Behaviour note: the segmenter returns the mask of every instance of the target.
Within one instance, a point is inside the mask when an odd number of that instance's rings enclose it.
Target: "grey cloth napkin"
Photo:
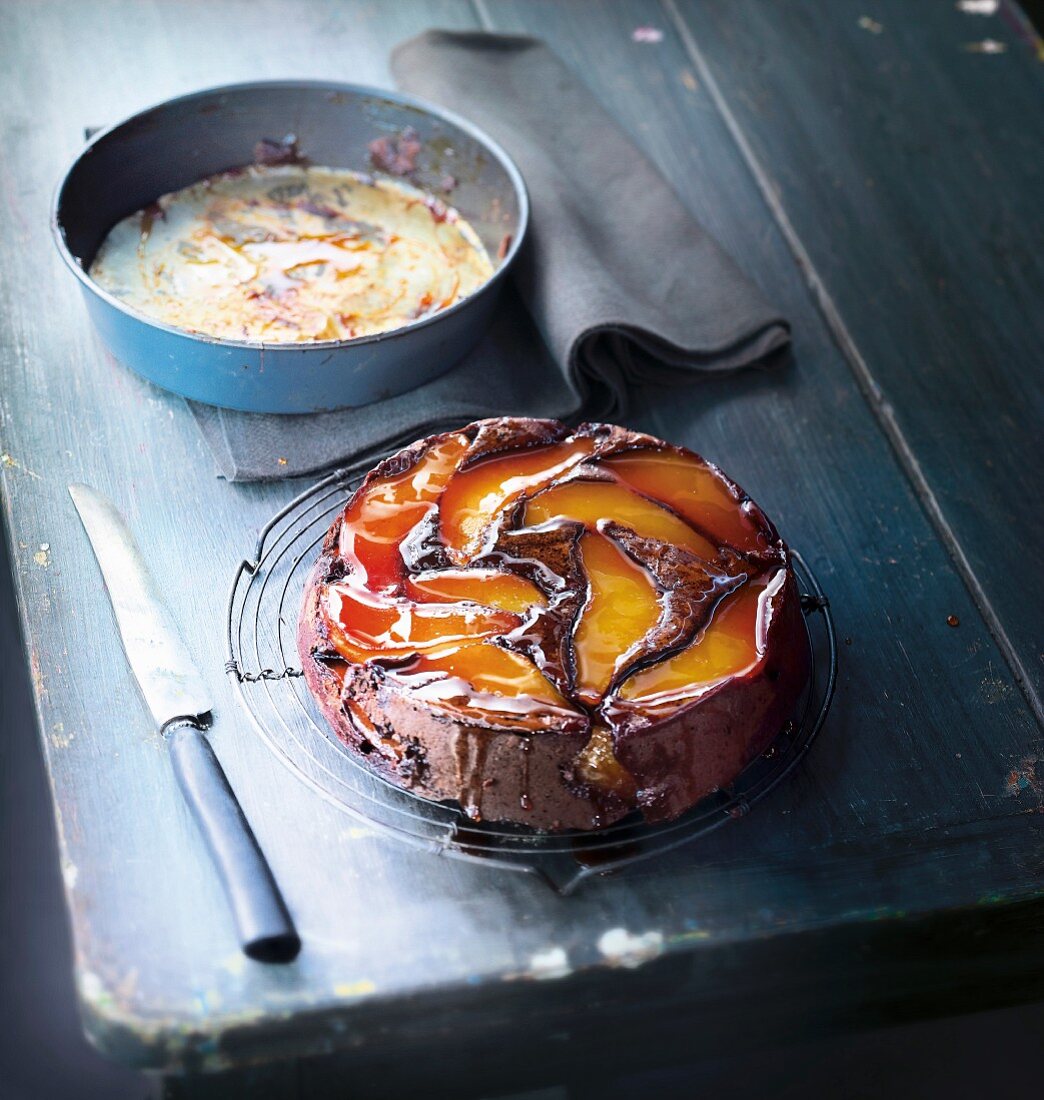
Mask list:
[[[597,419],[617,417],[624,411],[627,387],[646,381],[680,383],[761,361],[789,343],[789,325],[686,210],[668,184],[595,99],[544,43],[533,38],[432,30],[397,46],[390,64],[399,87],[467,116],[502,144],[519,165],[530,194],[532,214],[528,238],[514,269],[515,291],[506,290],[490,333],[469,356],[445,375],[409,393],[364,407],[306,416],[253,415],[189,404],[224,477],[241,481],[291,477],[338,465],[367,467],[378,454],[436,430],[486,416],[523,415]]]

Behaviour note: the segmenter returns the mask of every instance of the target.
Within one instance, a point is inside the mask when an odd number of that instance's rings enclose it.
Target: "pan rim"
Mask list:
[[[339,81],[287,78],[217,85],[157,101],[95,132],[68,164],[55,187],[50,210],[50,231],[63,261],[84,288],[124,315],[168,334],[210,346],[270,354],[363,347],[428,327],[456,313],[500,283],[512,265],[528,230],[530,203],[524,179],[514,160],[501,145],[470,120],[423,99],[391,89]],[[247,93],[289,88],[348,94],[360,98],[378,98],[411,109],[457,127],[487,149],[502,165],[519,200],[518,227],[498,268],[477,290],[446,308],[386,331],[343,340],[279,342],[236,340],[191,331],[148,316],[105,290],[91,278],[67,243],[61,217],[64,196],[71,176],[98,143],[125,127],[154,112],[198,100],[231,93]]]

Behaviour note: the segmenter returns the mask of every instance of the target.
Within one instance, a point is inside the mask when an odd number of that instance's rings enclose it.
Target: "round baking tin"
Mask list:
[[[59,252],[81,285],[88,312],[103,341],[117,359],[161,387],[208,404],[254,412],[305,413],[366,404],[410,390],[444,373],[469,351],[488,327],[499,291],[525,237],[529,204],[521,174],[502,147],[466,120],[413,97],[358,85],[307,81],[276,81],[227,85],[171,99],[94,134],[59,182],[52,209],[52,229]],[[234,341],[188,332],[144,316],[98,286],[87,272],[104,238],[118,221],[155,200],[216,173],[255,162],[256,143],[294,137],[302,158],[317,165],[382,175],[370,162],[370,143],[381,138],[395,138],[407,130],[415,132],[421,148],[406,181],[454,206],[478,233],[496,268],[493,276],[474,293],[446,309],[388,332],[349,340],[295,344]]]

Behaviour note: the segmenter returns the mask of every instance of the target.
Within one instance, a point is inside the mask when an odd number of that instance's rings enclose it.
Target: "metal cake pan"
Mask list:
[[[488,325],[503,282],[525,236],[529,203],[520,172],[502,148],[466,120],[409,96],[363,86],[315,81],[272,81],[221,86],[165,101],[95,134],[72,163],[56,190],[51,223],[58,249],[80,283],[91,319],[115,358],[163,388],[212,405],[254,412],[304,413],[365,404],[408,391],[445,372],[473,347]],[[494,276],[475,293],[446,309],[388,332],[344,341],[280,344],[228,340],[190,333],[146,317],[97,286],[86,272],[113,224],[157,199],[214,173],[253,162],[256,143],[295,135],[301,154],[313,164],[379,174],[370,162],[370,142],[402,133],[408,127],[417,132],[421,148],[408,181],[454,205],[479,234],[495,266]],[[449,176],[455,181],[450,194],[443,188]]]

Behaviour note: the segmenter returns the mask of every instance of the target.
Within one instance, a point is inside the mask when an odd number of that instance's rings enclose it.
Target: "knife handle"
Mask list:
[[[243,950],[248,957],[264,962],[290,962],[299,954],[301,942],[266,860],[205,734],[190,719],[169,723],[164,730],[176,777],[186,802],[201,832],[229,902]]]

